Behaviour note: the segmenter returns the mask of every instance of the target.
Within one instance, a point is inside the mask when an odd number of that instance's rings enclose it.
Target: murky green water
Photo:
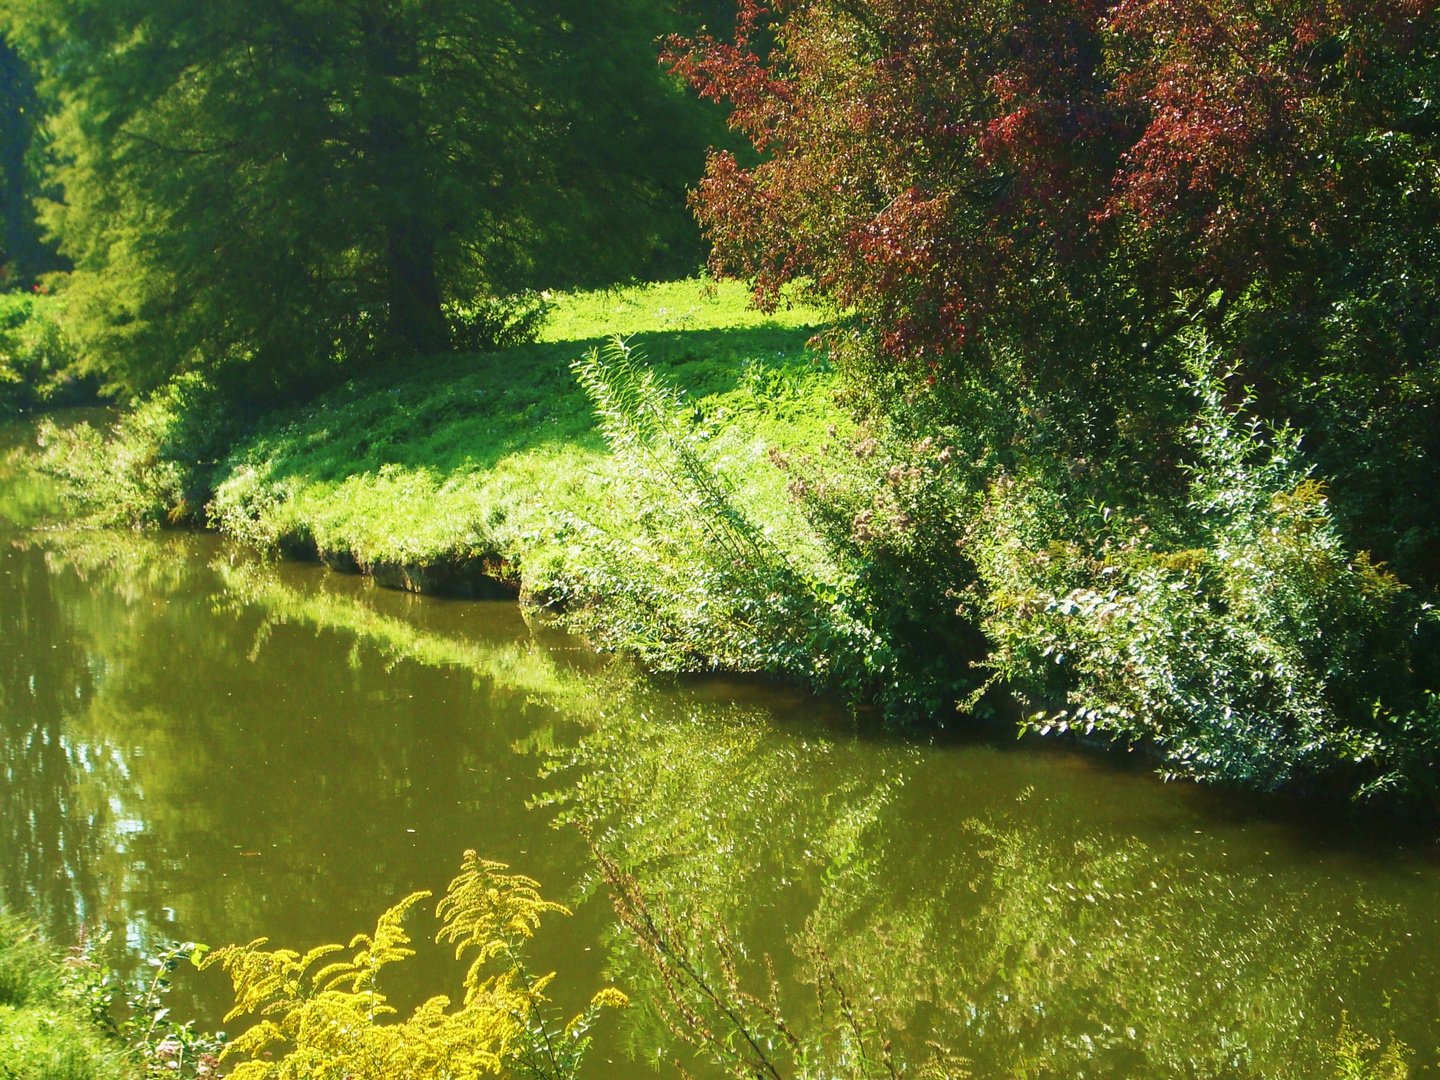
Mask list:
[[[1440,1021],[1440,845],[1291,823],[1271,810],[1156,781],[1141,767],[1059,748],[991,741],[920,744],[865,733],[840,711],[798,693],[722,679],[659,687],[520,617],[513,605],[412,598],[303,564],[268,565],[209,536],[30,531],[15,522],[45,509],[44,487],[0,474],[0,659],[0,887],[9,905],[37,912],[59,937],[103,923],[132,955],[167,937],[221,943],[264,935],[293,947],[346,938],[411,889],[442,889],[466,847],[508,862],[575,907],[575,917],[549,922],[537,944],[538,964],[559,969],[556,996],[571,1007],[611,977],[641,1002],[658,985],[614,921],[582,838],[557,817],[584,817],[649,890],[714,913],[753,961],[769,953],[797,1027],[813,1016],[809,960],[817,944],[904,1059],[919,1064],[937,1041],[983,1077],[1327,1077],[1319,1055],[1347,1014],[1362,1029],[1415,1047],[1416,1076],[1434,1075]],[[591,1063],[598,1078],[651,1075],[675,1055],[638,1008],[608,1021]],[[215,1025],[228,1003],[222,974],[186,974],[175,1009]],[[450,988],[452,969],[438,949],[423,949],[391,985],[401,999]]]

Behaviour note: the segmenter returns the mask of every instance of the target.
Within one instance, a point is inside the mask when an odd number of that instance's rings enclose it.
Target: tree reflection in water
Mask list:
[[[52,583],[41,551],[30,549],[7,554],[0,575],[0,688],[0,848],[5,856],[0,866],[0,897],[14,909],[36,913],[53,933],[62,940],[74,940],[81,923],[96,920],[103,907],[101,886],[107,853],[124,842],[107,800],[93,798],[96,791],[122,780],[109,746],[86,741],[66,723],[86,711],[94,697],[100,674],[92,669],[51,593]],[[83,783],[84,777],[106,777],[99,786]]]
[[[473,846],[587,902],[546,961],[578,986],[594,985],[604,965],[637,1002],[625,1038],[641,1060],[668,1061],[678,1053],[665,1025],[663,975],[608,917],[604,885],[569,822],[581,823],[645,896],[668,904],[689,954],[716,968],[719,927],[729,935],[742,985],[767,999],[770,957],[782,1011],[808,1058],[777,1051],[785,1075],[846,1075],[846,1042],[818,1012],[816,983],[830,972],[901,1063],[967,1060],[974,1076],[1315,1077],[1344,1012],[1373,1034],[1396,1033],[1433,1065],[1440,969],[1436,866],[1403,846],[1353,850],[1280,823],[1216,811],[1213,799],[1080,754],[982,743],[923,743],[866,731],[836,710],[791,691],[716,680],[656,684],[513,617],[513,610],[406,598],[312,569],[261,564],[206,538],[87,535],[6,548],[1,582],[5,883],[10,903],[40,906],[63,935],[101,908],[125,922],[222,942],[270,933],[296,946],[323,939],[414,888],[438,886],[462,849]],[[637,1067],[602,1045],[600,1075],[632,1075]]]

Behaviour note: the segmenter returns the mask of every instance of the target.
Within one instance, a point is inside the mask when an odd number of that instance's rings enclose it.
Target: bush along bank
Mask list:
[[[1166,774],[1272,790],[1293,787],[1366,799],[1384,795],[1435,808],[1440,754],[1440,626],[1434,607],[1363,552],[1350,551],[1335,521],[1325,484],[1305,466],[1299,432],[1266,430],[1226,403],[1226,369],[1201,334],[1181,338],[1190,355],[1188,389],[1196,409],[1184,436],[1188,451],[1182,487],[1175,497],[1143,507],[1092,503],[1079,515],[1065,503],[1062,485],[1022,471],[993,483],[977,516],[976,555],[985,592],[975,607],[994,649],[988,664],[1034,708],[1028,722],[1040,732],[1082,730],[1152,747],[1164,756]]]
[[[520,597],[606,648],[627,651],[658,671],[748,670],[787,676],[873,703],[899,721],[1020,708],[1031,731],[1094,733],[1159,755],[1166,775],[1435,806],[1440,743],[1435,613],[1424,596],[1347,546],[1321,479],[1308,471],[1298,433],[1248,422],[1221,357],[1196,327],[1171,342],[1178,382],[1156,396],[1172,403],[1160,437],[1176,460],[1160,482],[1137,487],[1112,461],[1077,460],[1023,377],[997,360],[982,376],[868,408],[810,341],[813,316],[748,312],[742,293],[681,285],[561,298],[541,341],[478,356],[439,358],[397,376],[347,384],[307,408],[272,417],[221,455],[200,383],[178,383],[127,416],[113,433],[47,431],[47,467],[67,478],[75,510],[112,523],[202,519],[232,537],[374,574],[383,583],[417,590]]]

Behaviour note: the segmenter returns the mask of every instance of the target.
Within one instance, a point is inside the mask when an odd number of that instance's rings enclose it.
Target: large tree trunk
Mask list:
[[[448,342],[436,269],[435,242],[422,228],[392,223],[388,238],[387,265],[388,335],[395,346],[405,351],[421,353],[441,351],[448,347]]]
[[[418,72],[417,33],[398,6],[382,0],[372,0],[362,10],[362,32],[366,38],[367,108],[371,113],[367,148],[374,166],[372,179],[385,225],[384,283],[388,310],[387,332],[392,346],[402,352],[437,352],[448,346],[436,265],[436,235],[428,213],[432,194],[426,169],[427,149],[423,130],[416,125],[418,105],[410,82]]]

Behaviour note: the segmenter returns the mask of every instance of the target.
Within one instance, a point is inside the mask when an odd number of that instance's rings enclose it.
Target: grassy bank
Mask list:
[[[78,980],[55,953],[20,921],[0,912],[0,1077],[4,1080],[122,1080],[136,1075],[118,1042],[108,1037],[82,1002],[83,991],[78,989]]]
[[[489,589],[519,589],[533,603],[561,606],[577,585],[584,537],[597,531],[617,540],[637,540],[634,503],[624,497],[622,475],[597,425],[593,405],[571,371],[572,361],[601,346],[605,334],[624,333],[653,370],[682,391],[714,426],[711,453],[734,482],[759,493],[770,527],[785,530],[787,510],[781,482],[765,456],[772,442],[809,446],[824,438],[825,425],[842,421],[831,403],[830,374],[806,347],[813,316],[792,312],[771,320],[749,312],[734,288],[708,298],[694,282],[664,288],[562,298],[541,342],[480,356],[445,358],[408,372],[401,381],[384,379],[348,386],[303,413],[264,428],[230,455],[208,510],[210,522],[231,535],[283,550],[315,553],[330,564],[375,574],[383,583],[422,591],[469,595]]]
[[[772,670],[804,676],[811,648],[790,648],[780,657],[753,621],[675,588],[678,579],[714,591],[695,559],[712,505],[669,521],[676,505],[694,501],[693,483],[731,493],[734,513],[787,573],[827,582],[839,576],[787,489],[790,480],[774,455],[816,454],[854,426],[834,403],[835,375],[808,342],[820,326],[815,310],[753,311],[744,287],[691,282],[558,296],[537,342],[483,354],[440,357],[342,386],[306,407],[271,416],[224,447],[235,422],[202,384],[182,380],[125,416],[114,430],[46,428],[47,467],[65,480],[72,510],[94,523],[132,525],[195,521],[272,550],[318,557],[334,567],[373,574],[381,583],[416,591],[465,596],[516,594],[660,668]],[[643,375],[683,423],[689,478],[675,475],[652,454],[619,454],[573,365],[619,335],[627,340],[629,376]],[[669,596],[658,619],[653,600]]]
[[[313,551],[328,562],[376,574],[386,582],[422,591],[463,592],[483,584],[476,567],[538,599],[551,596],[577,536],[588,526],[627,536],[632,509],[619,498],[614,460],[600,432],[591,402],[571,371],[571,363],[612,334],[624,334],[660,376],[678,388],[714,425],[713,453],[737,484],[784,493],[765,454],[772,442],[809,446],[824,439],[826,424],[843,422],[831,401],[831,376],[805,343],[813,331],[813,313],[783,312],[772,319],[747,310],[743,294],[732,287],[707,297],[696,282],[640,290],[562,297],[540,342],[483,355],[442,358],[409,371],[400,379],[381,379],[347,386],[300,414],[265,427],[230,455],[210,506],[209,521],[231,535],[288,550]],[[759,500],[775,517],[766,524],[783,529],[786,503],[779,497]]]

